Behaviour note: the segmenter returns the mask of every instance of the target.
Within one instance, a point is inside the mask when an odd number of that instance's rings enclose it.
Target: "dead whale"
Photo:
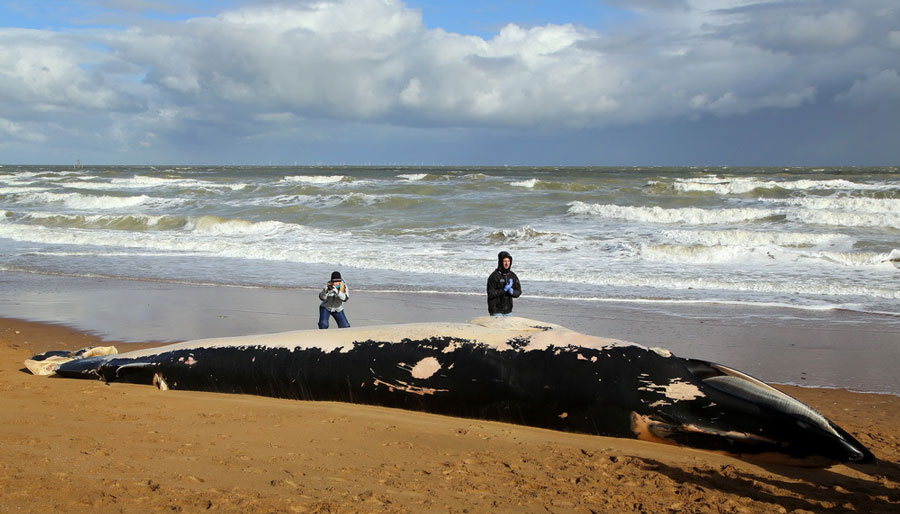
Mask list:
[[[835,463],[870,462],[875,457],[852,436],[807,405],[746,374],[712,362],[677,357],[665,350],[648,348],[628,342],[585,335],[552,324],[520,318],[485,318],[463,323],[416,323],[326,331],[308,330],[274,334],[197,340],[119,354],[107,347],[70,355],[51,352],[30,358],[25,365],[33,372],[117,382],[156,384],[161,388],[261,395],[302,400],[359,403],[598,435],[635,438],[726,453],[740,458],[805,466],[827,466]]]

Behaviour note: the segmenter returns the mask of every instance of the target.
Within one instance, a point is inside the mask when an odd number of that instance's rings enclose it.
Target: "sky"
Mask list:
[[[0,164],[72,164],[377,165],[693,166],[900,166],[900,3],[896,0],[621,0],[517,1],[315,0],[0,0]]]

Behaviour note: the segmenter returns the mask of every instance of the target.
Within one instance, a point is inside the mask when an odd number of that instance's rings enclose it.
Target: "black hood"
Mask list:
[[[502,265],[503,258],[510,258],[510,270],[512,269],[512,265],[513,261],[511,254],[505,251],[501,251],[498,255],[498,264],[497,269],[501,271],[505,271]]]

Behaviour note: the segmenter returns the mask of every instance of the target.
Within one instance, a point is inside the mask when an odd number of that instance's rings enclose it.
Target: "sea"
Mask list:
[[[357,290],[482,294],[499,250],[509,251],[526,296],[587,302],[644,302],[658,306],[718,304],[777,307],[788,316],[837,311],[877,316],[880,323],[900,325],[900,167],[745,167],[213,166],[5,166],[0,167],[0,271],[50,275],[267,288],[319,288],[335,269]]]

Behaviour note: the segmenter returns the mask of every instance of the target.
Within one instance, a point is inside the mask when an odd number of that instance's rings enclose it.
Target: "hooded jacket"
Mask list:
[[[498,254],[498,265],[488,278],[487,283],[487,300],[489,313],[492,315],[497,314],[508,314],[512,312],[513,306],[513,298],[518,298],[522,292],[519,280],[515,273],[511,271],[512,263],[512,257],[507,251],[503,251]],[[510,259],[510,270],[503,270],[502,260],[507,257]],[[509,282],[512,279],[512,294],[503,289]]]

